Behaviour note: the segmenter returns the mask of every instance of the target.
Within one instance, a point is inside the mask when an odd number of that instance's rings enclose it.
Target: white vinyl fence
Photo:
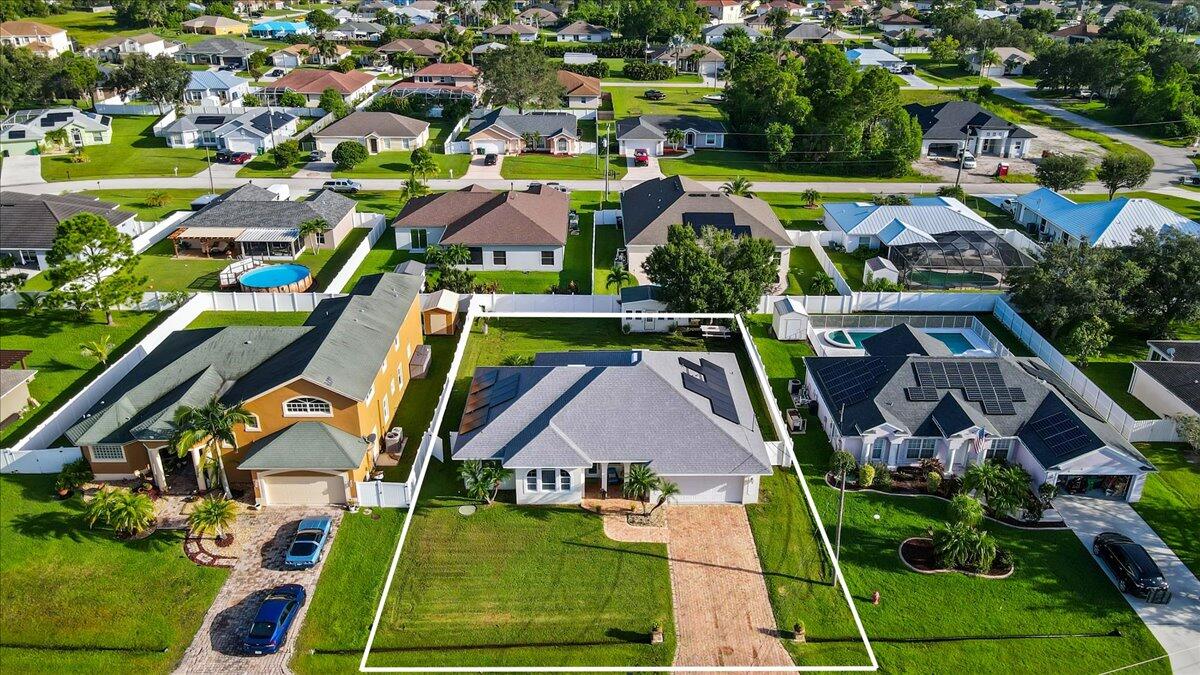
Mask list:
[[[817,329],[890,328],[900,324],[906,323],[916,328],[939,329],[969,329],[985,341],[992,352],[1000,356],[1007,356],[1011,353],[995,335],[975,316],[963,315],[933,315],[877,314],[834,314],[810,316],[809,321],[810,328]]]
[[[150,116],[163,115],[169,111],[173,110],[173,106],[161,106],[157,104],[150,103],[142,104],[121,104],[97,103],[92,107],[98,114],[109,115]]]
[[[0,474],[41,474],[58,473],[65,465],[82,458],[82,454],[79,447],[62,447],[56,448],[26,450],[4,449],[0,450]]]
[[[853,292],[854,311],[865,312],[992,312],[996,301],[1001,295],[994,293],[903,292]]]
[[[154,224],[133,239],[133,246],[136,253],[141,253],[160,241],[178,228],[180,222],[192,215],[192,211],[175,211],[162,220]]]
[[[377,480],[378,481],[356,481],[356,488],[359,504],[364,507],[376,507],[403,508],[408,506],[411,502],[411,486],[409,482],[400,483]]]
[[[386,230],[387,222],[382,214],[374,213],[362,213],[356,227],[370,228],[367,237],[361,241],[342,266],[339,272],[329,284],[328,288],[329,292],[341,292],[349,290],[345,288],[371,250]]]
[[[522,294],[476,294],[471,296],[471,307],[478,310],[496,313],[616,313],[621,311],[617,295],[544,295]]]
[[[1174,419],[1168,419],[1144,420],[1135,420],[1132,433],[1128,439],[1132,442],[1163,442],[1172,443],[1181,441]]]
[[[447,139],[444,143],[444,154],[461,154],[470,152],[470,144],[466,141],[456,141],[454,140],[465,127],[469,120],[469,116],[465,116],[456,123],[451,132],[447,135]]]

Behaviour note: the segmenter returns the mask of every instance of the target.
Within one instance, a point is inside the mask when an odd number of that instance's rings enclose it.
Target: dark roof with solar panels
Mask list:
[[[453,458],[499,460],[507,468],[586,468],[597,462],[645,462],[662,475],[762,475],[770,472],[770,463],[737,360],[734,353],[629,351],[577,351],[538,354],[530,366],[479,367],[474,373],[454,447]]]
[[[1018,437],[1045,469],[1105,447],[1114,448],[1150,468],[1150,464],[1121,435],[1038,359],[1019,358],[930,356],[886,350],[886,355],[839,357],[806,357],[805,364],[842,435],[860,435],[885,423],[919,437],[946,437],[981,428],[993,437]],[[892,347],[897,341],[884,341]]]

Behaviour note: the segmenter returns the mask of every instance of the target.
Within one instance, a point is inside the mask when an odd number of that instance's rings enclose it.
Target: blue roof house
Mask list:
[[[280,38],[292,36],[308,35],[313,32],[311,27],[304,21],[295,22],[275,20],[255,24],[251,27],[250,31],[253,36],[263,38]]]
[[[897,246],[914,243],[935,241],[934,235],[950,232],[977,231],[994,231],[994,227],[964,204],[950,197],[914,197],[909,205],[879,205],[869,202],[834,202],[824,204],[824,225],[833,235],[830,241],[842,244],[848,252],[861,247],[876,249],[882,246]]]
[[[1109,247],[1131,246],[1136,230],[1148,228],[1157,233],[1173,228],[1193,236],[1200,236],[1200,225],[1149,199],[1121,197],[1108,201],[1079,203],[1044,187],[1015,199],[1014,219],[1038,233],[1043,240]]]
[[[189,81],[185,87],[184,98],[189,104],[210,105],[222,105],[234,103],[250,92],[249,80],[235,75],[226,71],[190,71]]]

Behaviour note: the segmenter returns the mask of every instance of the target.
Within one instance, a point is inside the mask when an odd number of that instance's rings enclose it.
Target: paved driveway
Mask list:
[[[747,516],[743,507],[734,505],[671,506],[667,518],[671,584],[678,641],[674,664],[680,666],[793,666],[793,662],[777,636],[777,629]]]
[[[1200,582],[1129,504],[1125,502],[1076,496],[1063,496],[1054,500],[1055,508],[1090,552],[1095,536],[1104,531],[1115,531],[1126,535],[1147,549],[1170,584],[1173,594],[1171,602],[1165,605],[1152,605],[1130,595],[1124,596],[1171,657],[1171,667],[1177,675],[1200,675]],[[1098,562],[1107,574],[1107,566]]]
[[[201,627],[178,667],[176,673],[285,673],[294,651],[294,646],[325,560],[310,570],[285,570],[282,565],[287,546],[299,521],[304,517],[326,515],[333,516],[330,546],[342,518],[343,509],[334,507],[268,507],[265,511],[247,513],[240,517],[249,520],[241,530],[246,538],[231,573],[205,617]],[[288,583],[303,585],[309,597],[301,609],[280,652],[270,656],[253,657],[242,655],[240,647],[246,627],[256,611],[267,590]]]
[[[5,186],[40,184],[44,182],[41,176],[40,164],[41,160],[41,155],[15,155],[9,157],[5,157],[0,168],[0,185]]]
[[[504,159],[504,155],[497,155],[497,161],[495,165],[491,166],[484,166],[485,157],[480,155],[473,155],[470,164],[466,173],[462,178],[465,180],[502,180],[501,169]]]
[[[636,167],[634,157],[626,157],[627,167],[627,173],[623,180],[634,182],[638,182],[655,179],[663,177],[659,163],[659,158],[655,156],[649,156],[647,166],[643,167]]]
[[[904,80],[907,84],[903,88],[912,89],[920,89],[929,90],[936,89],[936,87],[928,82],[922,79],[917,74],[899,74],[897,76]]]

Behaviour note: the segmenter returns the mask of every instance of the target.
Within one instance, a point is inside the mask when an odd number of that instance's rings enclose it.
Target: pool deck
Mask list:
[[[862,356],[866,354],[862,348],[851,348],[837,347],[830,344],[824,339],[825,334],[830,332],[843,331],[847,333],[876,334],[882,332],[887,328],[872,329],[868,328],[828,328],[824,329],[815,329],[819,344],[812,345],[819,356]],[[995,356],[983,339],[973,331],[963,328],[931,328],[929,329],[920,329],[928,334],[933,335],[940,333],[954,333],[962,335],[974,348],[987,354],[967,354],[963,356]]]

